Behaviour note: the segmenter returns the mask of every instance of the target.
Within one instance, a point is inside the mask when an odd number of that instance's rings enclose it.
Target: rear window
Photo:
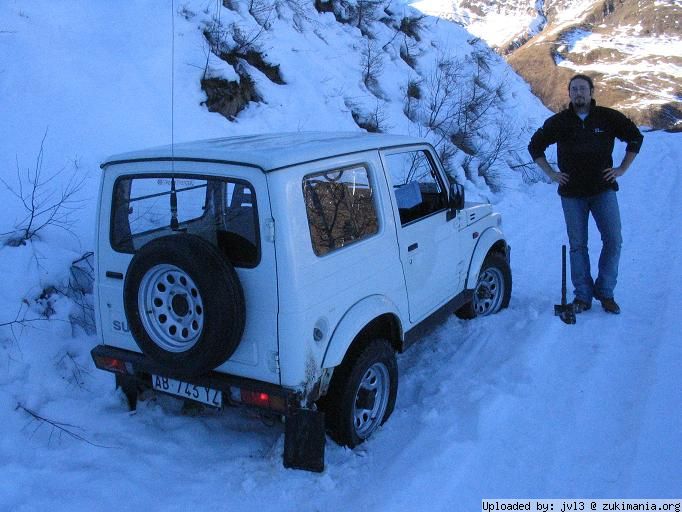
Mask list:
[[[365,167],[360,166],[307,175],[303,181],[303,189],[312,244],[315,254],[320,256],[368,237],[378,232],[378,222],[374,201],[372,185]]]
[[[111,244],[114,250],[132,254],[152,239],[178,232],[194,234],[203,238],[218,247],[235,266],[255,267],[260,259],[256,197],[252,186],[245,181],[210,177],[159,175],[152,176],[124,176],[117,180],[113,190],[111,228]]]

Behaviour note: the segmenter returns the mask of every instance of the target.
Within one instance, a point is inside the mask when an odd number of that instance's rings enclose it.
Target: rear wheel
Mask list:
[[[179,375],[190,376],[203,374],[221,364],[231,356],[239,344],[245,324],[245,308],[243,292],[237,275],[232,265],[213,245],[198,236],[180,233],[154,239],[137,251],[130,264],[124,283],[125,311],[131,333],[141,350],[157,363]]]
[[[502,309],[508,307],[511,295],[512,283],[511,270],[505,258],[497,253],[492,253],[487,256],[482,265],[471,302],[466,304],[455,313],[459,318],[472,319],[478,316],[487,316],[498,312]]]
[[[338,443],[352,448],[365,441],[382,424],[386,421],[393,411],[397,394],[398,378],[397,364],[394,351],[389,342],[384,339],[373,339],[357,355],[344,363],[335,371],[328,394],[321,403],[321,407],[325,411],[327,428],[332,438]]]

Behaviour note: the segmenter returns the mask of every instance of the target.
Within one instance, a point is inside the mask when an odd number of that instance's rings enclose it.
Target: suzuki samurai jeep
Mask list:
[[[151,389],[215,407],[243,405],[268,411],[285,418],[285,466],[322,471],[326,431],[338,443],[353,447],[367,439],[392,414],[398,387],[397,355],[422,336],[434,322],[454,313],[467,318],[492,314],[509,305],[512,284],[508,247],[501,229],[501,216],[487,204],[465,204],[463,185],[450,182],[431,144],[413,137],[359,133],[294,133],[236,137],[180,144],[114,156],[103,162],[97,225],[95,306],[100,344],[91,351],[96,367],[113,373],[133,409],[140,390]]]

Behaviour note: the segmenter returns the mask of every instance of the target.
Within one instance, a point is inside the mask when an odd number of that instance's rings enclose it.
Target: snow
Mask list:
[[[583,17],[589,9],[593,7],[593,0],[578,0],[567,4],[565,8],[557,12],[556,19],[557,23],[573,23]]]
[[[487,42],[492,47],[500,47],[507,43],[514,38],[523,35],[528,32],[534,34],[541,30],[545,20],[535,12],[530,5],[524,10],[506,9],[500,4],[493,5],[481,16],[458,3],[451,0],[418,0],[410,2],[411,6],[426,14],[454,21],[466,27],[468,31]]]
[[[170,13],[167,2],[88,3],[8,0],[0,5],[0,176],[10,184],[32,167],[46,129],[44,173],[65,169],[49,186],[60,189],[73,171],[87,180],[73,233],[47,228],[39,239],[18,247],[0,246],[0,273],[3,277],[0,325],[26,317],[24,325],[3,326],[0,332],[0,510],[263,510],[300,511],[343,510],[414,511],[479,510],[482,497],[679,497],[682,471],[680,414],[682,403],[679,291],[682,287],[682,240],[679,235],[682,146],[676,133],[646,132],[642,152],[619,183],[624,245],[616,297],[624,311],[619,317],[605,314],[597,304],[568,327],[551,314],[560,292],[560,245],[567,242],[555,185],[525,183],[516,175],[506,175],[503,191],[495,194],[480,181],[466,183],[468,197],[489,197],[504,217],[504,228],[511,245],[514,288],[510,308],[495,316],[469,322],[452,318],[399,357],[400,385],[394,416],[366,443],[352,451],[326,441],[326,470],[319,475],[282,468],[283,427],[244,410],[204,411],[194,415],[171,397],[147,395],[135,414],[128,414],[110,374],[96,370],[88,356],[96,338],[68,322],[76,304],[61,292],[40,299],[46,287],[66,288],[70,262],[94,246],[94,218],[100,163],[108,154],[170,142]],[[250,106],[232,123],[202,107],[199,81],[206,58],[197,20],[215,7],[211,2],[187,2],[198,18],[175,17],[175,141],[305,129],[357,130],[344,100],[368,101],[359,76],[359,32],[336,24],[330,14],[316,18],[317,32],[298,33],[283,21],[268,35],[268,53],[283,66],[287,87],[258,81],[268,102]],[[524,147],[529,133],[549,114],[501,61],[494,69],[508,81],[510,91],[504,119],[513,119]],[[382,86],[393,133],[415,135],[401,117],[401,87],[408,73],[400,59],[387,61]],[[468,52],[467,32],[428,20],[430,42],[448,40],[452,52]],[[0,185],[4,213],[0,233],[9,232],[24,213],[16,198]],[[592,225],[591,252],[596,261],[599,235]],[[29,411],[61,424],[66,432],[34,418]],[[211,58],[213,73],[228,72],[230,68]],[[619,162],[625,148],[619,143],[614,161]]]

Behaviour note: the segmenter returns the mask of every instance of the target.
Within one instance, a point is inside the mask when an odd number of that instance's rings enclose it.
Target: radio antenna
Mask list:
[[[174,164],[175,160],[174,153],[174,74],[175,34],[175,17],[174,0],[171,0],[171,21],[172,33],[171,56],[171,168],[174,173]]]

